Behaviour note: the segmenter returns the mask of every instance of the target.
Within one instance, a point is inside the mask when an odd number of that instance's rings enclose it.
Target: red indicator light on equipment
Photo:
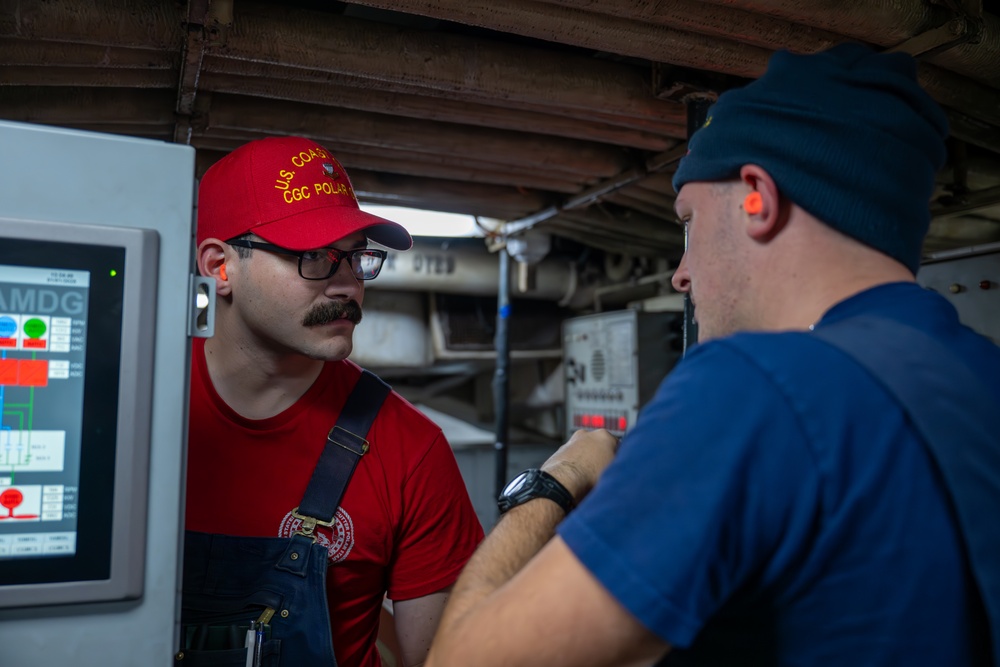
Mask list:
[[[592,425],[591,421],[591,416],[589,415],[583,415],[582,418],[582,425],[585,427],[589,427]]]
[[[593,415],[593,424],[595,428],[604,428],[605,424],[605,419],[603,415]]]
[[[624,417],[619,417],[618,420],[618,430],[623,431],[625,431],[627,426],[627,419]]]

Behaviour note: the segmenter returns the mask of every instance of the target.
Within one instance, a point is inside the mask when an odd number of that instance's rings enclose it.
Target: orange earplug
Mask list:
[[[744,208],[747,213],[753,215],[759,214],[763,210],[762,201],[762,195],[758,192],[752,192],[747,195],[744,201]]]
[[[219,274],[222,280],[227,281],[228,281],[228,278],[225,265],[223,264],[220,268]]]

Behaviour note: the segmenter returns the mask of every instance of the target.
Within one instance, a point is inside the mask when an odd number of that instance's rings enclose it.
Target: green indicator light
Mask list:
[[[110,276],[112,277],[116,277],[117,275],[117,271],[113,269],[111,270],[110,271]]]
[[[23,323],[23,327],[24,333],[31,339],[37,339],[42,337],[47,330],[46,325],[43,320],[36,318],[32,318]]]

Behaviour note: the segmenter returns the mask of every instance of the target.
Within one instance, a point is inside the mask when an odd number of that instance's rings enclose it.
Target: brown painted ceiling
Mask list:
[[[354,3],[310,0],[287,2],[134,0],[0,0],[0,118],[189,143],[198,150],[198,175],[225,152],[250,139],[273,134],[303,134],[326,144],[347,168],[362,200],[465,213],[511,222],[509,232],[536,228],[572,243],[636,255],[679,256],[683,237],[673,218],[670,174],[684,147],[688,122],[720,91],[761,75],[773,50],[815,51],[849,39],[920,54],[923,85],[948,111],[952,128],[950,164],[942,171],[928,251],[1000,240],[1000,87],[1000,0],[843,0],[673,0],[366,0]]]

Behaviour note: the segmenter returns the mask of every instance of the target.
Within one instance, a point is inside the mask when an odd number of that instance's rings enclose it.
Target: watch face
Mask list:
[[[517,475],[513,480],[512,479],[504,489],[502,493],[503,496],[511,496],[515,495],[523,489],[528,483],[531,477],[532,470],[527,470]]]
[[[539,469],[528,469],[518,475],[506,486],[498,499],[498,507],[501,513],[530,500],[537,498],[546,498],[558,504],[568,514],[575,505],[571,494],[559,481]]]

